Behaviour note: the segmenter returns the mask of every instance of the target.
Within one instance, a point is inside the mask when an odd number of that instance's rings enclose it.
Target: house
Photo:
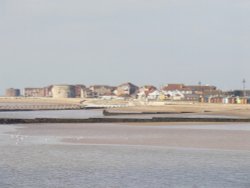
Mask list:
[[[88,88],[82,88],[81,91],[81,98],[97,98],[98,96],[98,94],[97,93],[93,91]]]
[[[173,92],[177,91],[183,94],[192,94],[192,90],[188,87],[183,84],[168,84],[162,88],[162,91],[168,91],[166,92],[170,91]]]
[[[138,92],[137,95],[138,99],[142,100],[144,99],[148,99],[149,95],[158,89],[154,86],[150,85],[146,85],[142,87],[141,87]],[[152,99],[152,94],[151,97]]]
[[[97,96],[106,96],[113,95],[116,88],[116,87],[104,85],[93,85],[89,87],[89,90],[93,91],[92,92],[97,94]]]
[[[158,90],[156,90],[148,94],[148,100],[159,100],[160,98],[161,92]]]
[[[178,90],[173,90],[175,91],[161,91],[164,93],[166,101],[167,100],[173,100],[178,101],[176,100],[180,101],[178,100],[184,100],[185,97],[183,93]]]
[[[128,96],[126,97],[136,96],[137,92],[138,94],[139,88],[139,87],[129,82],[127,83],[125,83],[118,86],[115,92],[116,95],[119,96],[126,96],[124,97]]]

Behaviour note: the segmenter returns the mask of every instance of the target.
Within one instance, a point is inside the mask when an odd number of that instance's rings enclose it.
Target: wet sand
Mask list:
[[[18,125],[16,131],[8,134],[16,134],[29,136],[58,137],[62,143],[86,145],[129,145],[133,146],[137,145],[144,146],[154,146],[180,148],[209,149],[224,150],[239,150],[250,151],[250,124],[227,124],[219,123],[215,124],[201,123],[166,123],[142,124],[138,123],[122,124],[117,124],[42,124]]]

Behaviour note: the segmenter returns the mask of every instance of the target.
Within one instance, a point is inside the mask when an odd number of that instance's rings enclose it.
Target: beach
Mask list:
[[[142,103],[135,100],[130,101],[128,100],[111,100],[93,99],[71,98],[64,99],[44,98],[27,98],[19,97],[15,98],[1,97],[0,100],[1,108],[5,108],[3,107],[14,109],[13,106],[22,106],[26,107],[28,106],[32,109],[35,105],[35,111],[41,107],[45,110],[47,105],[49,109],[53,109],[53,105],[57,107],[58,106],[70,105],[74,108],[80,106],[98,106],[102,107],[109,106],[115,106],[112,108],[108,108],[108,112],[123,113],[130,112],[128,113],[149,112],[154,113],[158,112],[165,113],[163,112],[176,113],[181,113],[186,112],[200,115],[223,116],[232,116],[244,118],[250,118],[250,104],[219,104],[203,103],[181,102],[170,102],[148,103]],[[124,107],[118,107],[122,105]]]

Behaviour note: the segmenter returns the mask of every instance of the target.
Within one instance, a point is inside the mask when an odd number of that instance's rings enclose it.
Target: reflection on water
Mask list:
[[[171,148],[163,147],[104,145],[74,145],[59,143],[58,137],[52,136],[28,136],[5,134],[7,132],[13,131],[14,127],[7,125],[1,125],[0,130],[0,188],[16,187],[25,188],[30,187],[49,188],[53,188],[57,187],[64,188],[72,187],[76,188],[89,187],[106,188],[115,187],[133,188],[144,187],[149,188],[182,187],[229,188],[246,188],[250,187],[250,151],[244,151],[208,150]]]

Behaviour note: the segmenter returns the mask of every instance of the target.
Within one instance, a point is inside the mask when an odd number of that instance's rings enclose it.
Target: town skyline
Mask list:
[[[87,88],[94,86],[100,86],[117,87],[125,83],[131,83],[139,87],[140,88],[146,86],[153,86],[160,90],[161,89],[167,85],[175,84],[180,85],[182,84],[186,86],[208,86],[214,86],[218,89],[222,91],[226,91],[241,90],[248,90],[247,84],[247,80],[243,78],[241,84],[241,88],[235,88],[227,89],[223,89],[218,86],[214,84],[206,84],[199,81],[196,83],[190,83],[192,84],[184,83],[176,83],[178,82],[172,83],[174,82],[169,83],[156,85],[151,83],[145,84],[140,85],[129,81],[117,84],[101,84],[97,83],[93,84],[86,84],[80,83],[74,84],[65,83],[55,84],[51,83],[46,85],[25,86],[21,87],[15,87],[0,88],[0,91],[2,91],[2,93],[0,93],[0,96],[4,96],[6,94],[6,90],[11,89],[16,89],[20,90],[21,95],[23,91],[27,88],[42,88],[49,87],[55,85],[71,85],[76,86],[76,85],[80,86],[84,86]]]
[[[167,84],[160,88],[158,88],[152,85],[137,86],[129,82],[121,84],[117,86],[99,85],[86,86],[84,85],[52,85],[44,87],[38,88],[25,88],[22,92],[18,89],[10,88],[6,90],[5,97],[12,99],[27,99],[31,98],[42,99],[60,99],[67,100],[68,98],[85,99],[82,101],[91,100],[108,101],[110,102],[114,100],[123,101],[130,101],[147,102],[151,101],[160,102],[168,101],[185,102],[215,103],[232,104],[250,104],[250,90],[246,90],[244,86],[246,80],[243,80],[243,90],[222,91],[215,86],[207,85],[203,85],[200,81],[198,85],[172,84]]]
[[[52,96],[48,94],[50,90],[54,87],[75,87],[79,89],[72,89],[78,91],[78,95],[80,98],[80,90],[82,89],[86,89],[95,90],[92,88],[109,88],[107,89],[113,92],[108,92],[108,96],[110,94],[114,94],[113,91],[114,91],[118,88],[124,85],[132,85],[137,88],[138,92],[141,88],[150,87],[154,88],[154,90],[158,90],[160,91],[165,89],[163,88],[170,87],[172,91],[173,90],[194,90],[190,88],[194,88],[198,90],[199,90],[199,86],[201,88],[208,87],[222,92],[237,91],[248,91],[248,87],[247,89],[246,84],[247,83],[246,79],[242,79],[242,88],[238,89],[236,88],[229,90],[224,90],[215,85],[208,84],[204,84],[200,81],[196,84],[174,83],[168,83],[157,86],[153,84],[148,84],[138,85],[132,82],[127,82],[121,83],[117,85],[103,84],[93,84],[89,85],[83,84],[51,84],[44,86],[28,87],[28,86],[21,88],[13,87],[5,88],[5,94],[0,96],[9,96],[7,95],[14,96],[27,96],[31,97],[33,95],[29,95],[32,94],[36,93],[41,97],[45,97]],[[28,94],[25,92],[29,90],[31,91],[27,92],[31,94]],[[36,95],[32,97],[38,97]]]
[[[0,87],[0,96],[2,91],[3,93],[6,89],[11,88],[16,88],[20,89],[29,88],[37,88],[44,87],[52,85],[84,85],[88,87],[89,86],[97,85],[108,86],[118,86],[124,83],[132,83],[138,86],[142,86],[141,87],[148,85],[152,85],[158,88],[164,87],[165,85],[172,84],[176,84],[193,85],[216,86],[216,87],[221,89],[222,90],[239,90],[248,89],[248,79],[247,81],[244,77],[241,81],[239,81],[238,87],[234,88],[224,89],[218,85],[209,83],[205,83],[201,81],[200,80],[194,83],[180,82],[164,82],[160,84],[148,83],[137,84],[136,82],[130,81],[118,82],[110,83],[112,82],[106,83],[102,83],[104,82],[98,83],[91,82],[90,84],[79,82],[70,83],[65,82],[42,84],[24,85],[20,87],[16,86],[8,86],[4,88],[2,87]]]

